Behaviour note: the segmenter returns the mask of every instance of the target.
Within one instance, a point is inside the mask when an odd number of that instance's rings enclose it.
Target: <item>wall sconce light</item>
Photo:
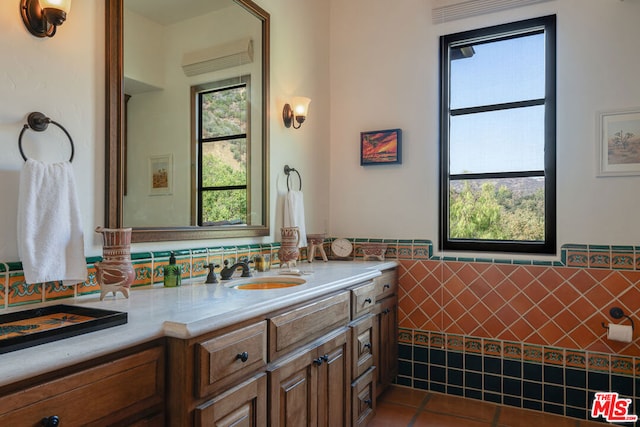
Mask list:
[[[293,126],[294,129],[299,129],[306,118],[308,114],[309,103],[311,102],[311,98],[301,97],[294,97],[291,104],[287,103],[284,105],[283,114],[283,120],[285,127],[289,128]],[[299,124],[296,127],[296,121]]]
[[[65,21],[71,5],[71,0],[20,0],[21,15],[26,27],[34,36],[41,37],[54,37],[57,26],[62,25]]]

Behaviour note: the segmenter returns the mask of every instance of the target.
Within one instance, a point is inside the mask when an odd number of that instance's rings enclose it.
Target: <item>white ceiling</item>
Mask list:
[[[144,16],[162,25],[169,25],[187,19],[221,9],[236,3],[232,0],[124,0],[125,8]]]

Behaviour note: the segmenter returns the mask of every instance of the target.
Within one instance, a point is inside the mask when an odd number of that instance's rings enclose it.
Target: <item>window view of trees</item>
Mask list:
[[[200,123],[198,128],[199,158],[199,221],[201,225],[242,224],[247,223],[248,202],[247,179],[247,159],[248,155],[246,131],[247,127],[248,92],[246,83],[207,91],[199,94]]]
[[[497,240],[540,241],[544,240],[544,180],[528,179],[513,183],[499,184],[495,181],[484,180],[477,182],[467,180],[463,181],[457,181],[450,189],[450,213],[451,225],[450,234],[452,238],[468,238],[482,240]]]

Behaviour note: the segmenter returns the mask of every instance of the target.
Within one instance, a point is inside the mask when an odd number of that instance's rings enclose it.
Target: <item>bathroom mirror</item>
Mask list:
[[[269,14],[250,0],[106,0],[106,227],[133,227],[132,242],[261,236],[269,234],[268,132],[269,78]]]

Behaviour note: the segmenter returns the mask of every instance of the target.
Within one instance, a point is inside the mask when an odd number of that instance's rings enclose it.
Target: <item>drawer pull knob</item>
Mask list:
[[[365,305],[367,303],[371,303],[372,301],[372,299],[370,298],[366,298],[364,301]]]
[[[248,360],[249,356],[248,352],[243,352],[238,354],[237,353],[236,359],[239,360],[244,363],[245,362]]]
[[[371,343],[367,343],[363,345],[363,348],[371,350],[370,349],[372,348],[372,344]]]
[[[364,403],[370,407],[372,406],[372,401],[371,399],[367,399],[363,401],[365,402]]]
[[[317,366],[320,366],[323,362],[327,362],[329,360],[329,356],[326,354],[324,355],[319,357],[312,362]]]
[[[385,308],[387,309],[383,310],[383,314],[385,314],[385,315],[389,313],[390,313],[391,310],[389,308]]]
[[[388,289],[390,288],[390,284],[385,284],[383,287],[383,289]]]
[[[55,416],[49,416],[51,417],[46,417],[41,420],[41,425],[45,427],[55,427],[59,425],[59,417]]]

